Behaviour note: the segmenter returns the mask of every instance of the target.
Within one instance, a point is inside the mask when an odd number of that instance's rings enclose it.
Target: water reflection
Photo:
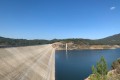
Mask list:
[[[56,80],[83,80],[91,74],[91,69],[92,65],[95,65],[98,60],[99,60],[101,56],[104,56],[108,64],[108,67],[110,70],[112,62],[118,58],[120,57],[120,49],[116,49],[114,50],[69,50],[65,51],[67,50],[56,51],[56,64],[55,62],[56,66]]]

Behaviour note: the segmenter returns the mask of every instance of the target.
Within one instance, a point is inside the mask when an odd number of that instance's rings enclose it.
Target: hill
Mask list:
[[[116,34],[112,36],[111,36],[101,39],[97,40],[97,41],[102,43],[103,44],[116,45],[120,45],[120,34]]]
[[[67,42],[68,46],[69,51],[70,50],[77,49],[111,49],[120,48],[120,34],[116,34],[116,35],[111,36],[101,39],[94,40],[88,39],[78,39],[80,38],[74,39],[66,39],[60,40],[60,42],[54,45],[57,45],[57,49],[60,50],[64,50],[67,48],[65,47]]]
[[[72,42],[76,44],[87,45],[120,45],[120,34],[115,34],[117,35],[113,35],[105,38],[95,40],[87,39],[75,38],[77,39],[73,38],[74,39],[70,38],[72,39],[64,39],[60,41],[67,42]]]
[[[51,42],[48,40],[34,40],[20,39],[16,39],[8,38],[0,37],[0,47],[4,47],[17,46],[23,46],[36,45],[47,44]]]
[[[0,37],[0,46],[4,47],[5,46],[22,46],[37,45],[46,44],[58,42],[61,42],[63,44],[68,43],[72,44],[71,43],[75,45],[86,45],[84,47],[91,45],[120,45],[120,34],[116,34],[116,35],[111,36],[101,39],[94,40],[88,39],[77,38],[63,39],[57,39],[49,40],[45,40],[41,39],[43,40],[39,39],[32,40],[22,39],[18,39],[8,38]]]

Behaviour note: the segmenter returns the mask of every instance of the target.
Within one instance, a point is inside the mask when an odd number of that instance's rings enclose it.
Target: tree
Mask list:
[[[107,65],[105,60],[103,56],[102,56],[99,62],[97,62],[97,67],[96,65],[97,71],[98,73],[102,75],[106,75],[108,71],[107,70]]]
[[[94,73],[90,76],[90,80],[101,80],[100,77],[99,72],[98,74],[97,70],[93,65],[92,68],[92,73]]]
[[[96,67],[92,66],[92,71],[93,75],[89,78],[92,80],[106,80],[108,78],[106,76],[108,71],[107,68],[107,64],[103,56],[102,56],[100,60],[99,59],[99,63],[98,61]]]

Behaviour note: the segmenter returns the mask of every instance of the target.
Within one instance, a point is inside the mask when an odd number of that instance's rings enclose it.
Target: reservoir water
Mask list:
[[[64,50],[57,50],[55,56],[55,70],[56,68],[55,72],[55,76],[56,80],[83,80],[89,76],[92,72],[91,69],[92,65],[96,65],[96,62],[99,61],[99,60],[101,56],[104,56],[105,60],[106,59],[108,66],[109,71],[111,68],[111,66],[112,62],[119,58],[120,58],[120,49],[114,49],[112,50],[68,50],[67,54],[66,56],[66,51]]]

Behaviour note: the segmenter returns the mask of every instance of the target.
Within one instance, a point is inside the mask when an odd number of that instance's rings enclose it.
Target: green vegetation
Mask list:
[[[118,34],[104,38],[95,40],[87,39],[76,38],[66,39],[62,39],[58,41],[62,41],[66,43],[67,42],[68,43],[69,42],[73,42],[74,44],[87,45],[120,45],[120,34]]]
[[[90,80],[107,80],[107,74],[108,70],[107,69],[107,65],[105,60],[103,56],[102,56],[99,62],[98,61],[96,67],[93,66],[92,69],[93,74],[90,76]]]
[[[65,43],[68,42],[66,43],[71,42],[77,45],[79,44],[80,45],[120,45],[120,34],[116,34],[118,35],[115,35],[101,39],[96,40],[84,39],[78,38],[64,39],[60,39],[46,40],[41,40],[37,39],[33,40],[19,39],[14,39],[8,38],[0,37],[0,47],[3,46],[22,46],[37,45],[44,44],[48,44],[56,42],[61,42]]]
[[[120,74],[120,59],[119,59],[115,61],[114,61],[112,65],[112,69],[116,69],[116,73],[119,74]]]
[[[4,47],[17,46],[25,46],[34,45],[47,44],[51,42],[48,40],[33,40],[19,39],[14,39],[8,38],[0,37],[0,46],[2,47],[6,46]]]
[[[117,59],[117,60],[113,62],[112,66],[112,70],[108,73],[107,78],[108,76],[108,80],[120,80],[120,59]]]
[[[100,57],[102,58],[98,61],[100,62],[97,62],[96,68],[95,66],[92,66],[92,73],[89,78],[89,80],[120,80],[120,59],[117,60],[113,62],[112,67],[112,71],[111,69],[108,73],[107,69],[107,65],[105,60],[104,57]]]

